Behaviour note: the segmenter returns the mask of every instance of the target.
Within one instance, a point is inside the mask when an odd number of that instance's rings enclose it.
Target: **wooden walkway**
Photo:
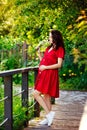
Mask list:
[[[29,126],[23,130],[87,130],[87,92],[71,91],[60,91],[60,98],[56,99],[56,102],[54,106],[53,104],[53,109],[56,113],[54,120],[54,121],[51,127],[49,127],[46,125],[42,126],[38,125],[38,123],[45,115],[44,111],[43,111],[39,114],[41,115],[40,118],[36,118],[30,121],[29,122]]]

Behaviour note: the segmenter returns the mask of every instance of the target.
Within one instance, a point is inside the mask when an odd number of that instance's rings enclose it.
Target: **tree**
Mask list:
[[[81,68],[86,75],[87,65],[87,50],[86,52],[87,44],[87,39],[86,41],[87,33],[86,34],[87,26],[87,15],[86,17],[87,9],[87,1],[85,0],[35,0],[31,0],[33,1],[25,0],[17,0],[11,1],[13,0],[8,0],[5,2],[1,1],[0,6],[1,6],[0,11],[0,39],[0,49],[5,48],[9,49],[11,48],[17,43],[26,41],[30,46],[29,47],[29,55],[32,59],[33,60],[34,58],[35,48],[38,44],[38,43],[43,41],[43,40],[47,41],[48,37],[49,30],[52,29],[57,29],[61,31],[63,35],[65,44],[66,52],[66,54],[71,64],[69,65],[68,61],[66,59],[66,65],[68,65],[63,68],[67,68],[65,73],[68,73],[68,67],[75,68],[77,65],[77,69],[79,73],[81,70]],[[44,50],[44,47],[42,47],[42,50]]]

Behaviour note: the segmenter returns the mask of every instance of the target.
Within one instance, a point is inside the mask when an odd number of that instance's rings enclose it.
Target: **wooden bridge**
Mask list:
[[[56,113],[54,120],[54,121],[51,127],[46,126],[48,125],[44,125],[42,126],[38,125],[40,120],[44,119],[45,114],[43,110],[40,114],[40,118],[35,118],[29,121],[29,126],[23,130],[87,130],[87,92],[73,91],[60,91],[60,98],[55,100],[55,105],[53,105],[53,109]]]
[[[39,121],[43,119],[45,115],[44,111],[43,110],[40,114],[40,117],[36,118],[33,119],[29,121],[28,125],[24,130],[60,130],[87,130],[87,92],[73,91],[60,91],[60,98],[56,99],[55,101],[55,105],[53,105],[53,109],[56,113],[54,120],[54,121],[51,127],[49,127],[46,125],[42,126],[38,125]],[[28,101],[28,75],[29,71],[34,71],[35,73],[34,77],[36,80],[37,71],[38,67],[27,67],[29,68],[24,68],[13,70],[8,71],[0,72],[0,77],[3,77],[4,81],[4,98],[0,100],[0,102],[3,101],[4,101],[4,115],[5,119],[4,120],[0,125],[0,126],[4,125],[5,126],[5,130],[13,130],[13,111],[12,107],[13,105],[12,94],[13,90],[13,86],[12,82],[13,82],[12,78],[14,74],[18,74],[21,73],[22,75],[22,81],[21,92],[18,94],[21,94],[22,100],[23,101]],[[39,116],[39,110],[38,103],[36,103],[34,109],[35,107],[35,111],[34,115],[36,116]],[[25,102],[21,104],[23,107],[27,107],[25,103]]]

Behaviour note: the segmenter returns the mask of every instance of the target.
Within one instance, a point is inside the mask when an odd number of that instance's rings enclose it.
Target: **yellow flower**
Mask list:
[[[72,76],[74,76],[74,73],[71,73]]]
[[[63,76],[66,76],[66,74],[63,74]]]
[[[73,71],[71,70],[69,70],[69,73]]]

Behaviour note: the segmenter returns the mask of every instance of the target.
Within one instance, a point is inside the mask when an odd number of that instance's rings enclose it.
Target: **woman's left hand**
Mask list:
[[[42,65],[38,68],[42,71],[46,69],[46,66],[44,65]]]

